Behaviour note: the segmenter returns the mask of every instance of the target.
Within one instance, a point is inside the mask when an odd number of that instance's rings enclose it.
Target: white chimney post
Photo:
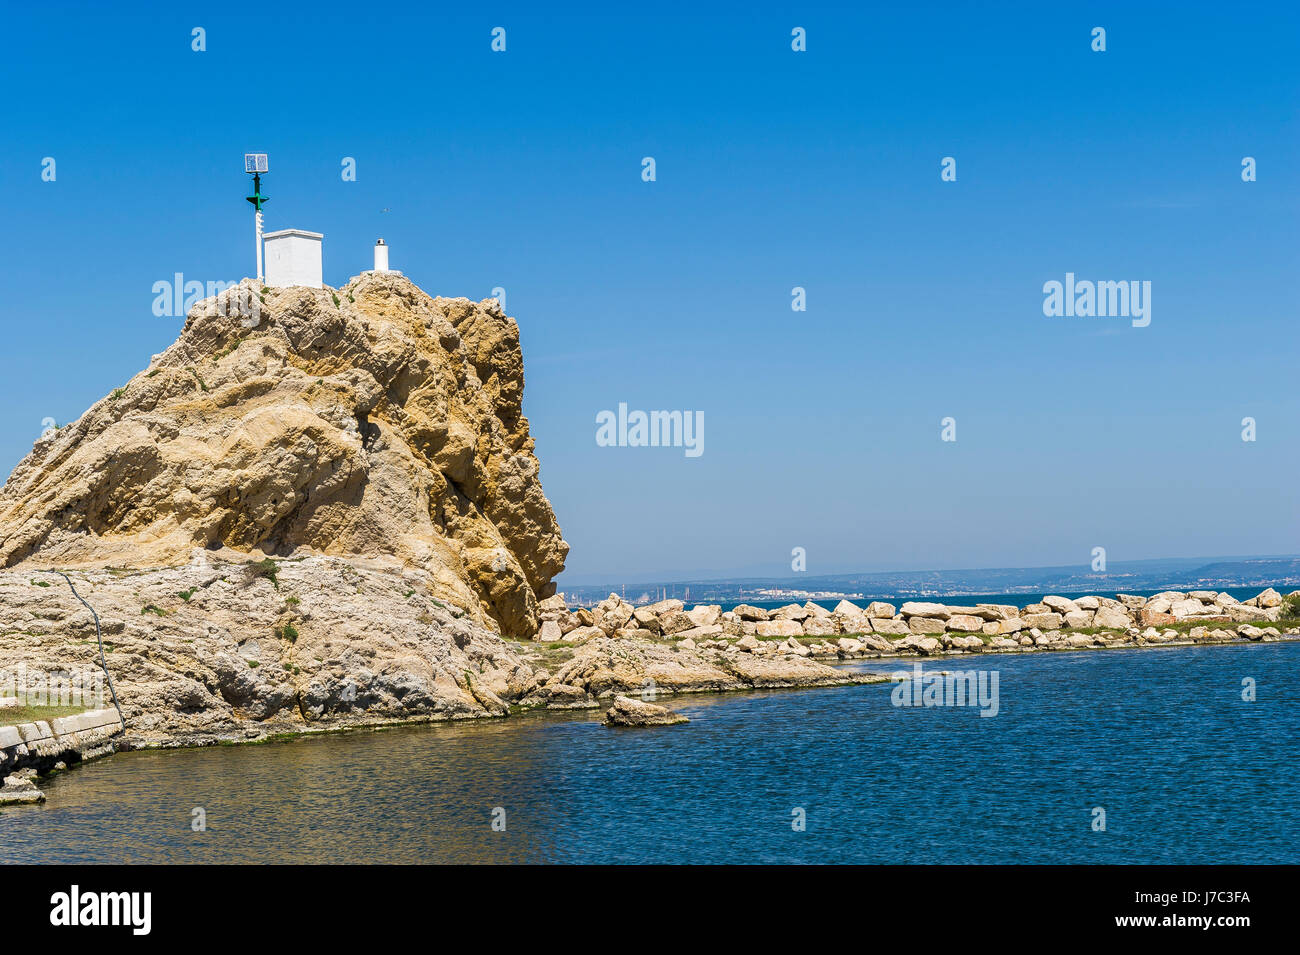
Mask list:
[[[374,272],[389,272],[389,250],[383,239],[379,238],[374,248]]]

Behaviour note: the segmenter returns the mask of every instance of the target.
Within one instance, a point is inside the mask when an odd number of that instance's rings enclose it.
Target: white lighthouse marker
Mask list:
[[[397,275],[402,275],[400,271],[390,269],[389,264],[389,247],[381,236],[377,241],[374,248],[374,267],[372,271],[375,273],[385,273]]]
[[[263,263],[263,218],[262,207],[269,198],[260,194],[260,175],[269,171],[267,154],[261,153],[245,154],[245,172],[254,174],[254,194],[245,198],[255,206],[255,233],[257,276],[259,282],[264,282]]]

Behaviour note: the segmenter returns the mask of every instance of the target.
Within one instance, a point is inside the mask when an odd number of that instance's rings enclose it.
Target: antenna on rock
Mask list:
[[[255,230],[257,277],[259,283],[264,282],[263,265],[263,218],[262,207],[269,198],[260,194],[260,175],[269,171],[268,156],[264,153],[245,154],[245,171],[254,175],[254,194],[245,198],[255,206]]]

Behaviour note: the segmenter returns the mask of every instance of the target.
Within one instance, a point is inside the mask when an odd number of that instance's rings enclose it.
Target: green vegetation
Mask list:
[[[181,599],[187,602],[189,601],[198,588],[196,587],[192,587],[178,593],[178,595]]]
[[[284,598],[286,605],[296,606],[301,603],[300,598],[295,595],[290,595]]]
[[[272,558],[265,558],[260,561],[252,562],[245,565],[249,570],[252,579],[263,578],[269,579],[278,591],[279,587],[278,576],[279,565]]]
[[[1279,623],[1286,623],[1288,626],[1293,625],[1300,624],[1300,593],[1284,598],[1282,606],[1282,612]]]
[[[143,614],[154,614],[160,617],[166,616],[167,612],[153,604],[150,603],[143,606],[141,612]]]
[[[243,336],[235,339],[225,348],[217,352],[213,356],[211,360],[215,362],[232,353],[238,348],[244,339]]]
[[[119,387],[112,391],[109,397],[109,401],[115,401],[124,394],[126,389],[123,387]]]
[[[187,369],[198,384],[201,390],[206,393],[208,390],[206,383],[198,374],[193,367]]]
[[[340,300],[337,294],[332,294],[333,303],[335,304],[336,308],[340,306]]]
[[[39,706],[22,706],[0,710],[0,725],[6,726],[37,721],[47,721],[66,716],[79,714],[91,708],[85,705],[41,705]]]
[[[257,660],[253,660],[249,659],[251,660],[246,660],[247,665],[251,668],[257,668],[261,663]]]
[[[50,587],[51,585],[49,581],[36,580],[34,579],[30,581],[31,585],[42,587]]]
[[[299,635],[299,632],[292,622],[287,622],[281,627],[275,629],[276,636],[280,638],[285,639],[292,643],[296,641]]]

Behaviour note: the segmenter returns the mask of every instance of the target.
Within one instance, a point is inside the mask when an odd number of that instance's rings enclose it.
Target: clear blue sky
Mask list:
[[[485,298],[501,285],[522,332],[530,416],[546,488],[570,544],[569,578],[789,572],[791,548],[806,547],[809,572],[1085,563],[1100,544],[1111,558],[1294,553],[1300,527],[1297,272],[1300,165],[1300,15],[1295,4],[734,5],[714,16],[698,4],[654,4],[618,15],[558,3],[545,18],[518,6],[442,14],[435,3],[306,5],[156,4],[7,6],[0,140],[4,348],[0,352],[0,468],[7,472],[29,449],[47,415],[65,423],[142,368],[175,338],[183,319],[154,317],[152,283],[173,277],[234,280],[254,270],[244,151],[269,152],[267,227],[323,231],[326,283],[337,286],[367,267],[376,235],[391,243],[392,263],[432,294]],[[1082,278],[1151,280],[1153,321],[1044,317],[1042,284],[1070,271]],[[688,459],[680,449],[596,447],[595,414],[618,406],[703,411],[706,453]],[[957,158],[958,182],[940,182],[941,157]],[[1258,182],[1241,182],[1241,157],[1257,158]],[[808,52],[790,51],[792,27],[807,28]],[[791,287],[807,288],[808,311],[791,312]],[[957,419],[957,442],[940,442],[942,417]],[[656,157],[657,182],[641,181],[641,157]],[[1107,52],[1090,50],[1092,27],[1107,28]],[[494,26],[507,28],[507,52],[490,51]],[[1257,419],[1258,441],[1241,441],[1242,417]],[[341,180],[342,157],[357,159],[357,182]],[[206,29],[206,53],[190,50],[194,26]],[[57,160],[57,181],[40,180],[45,156]]]

